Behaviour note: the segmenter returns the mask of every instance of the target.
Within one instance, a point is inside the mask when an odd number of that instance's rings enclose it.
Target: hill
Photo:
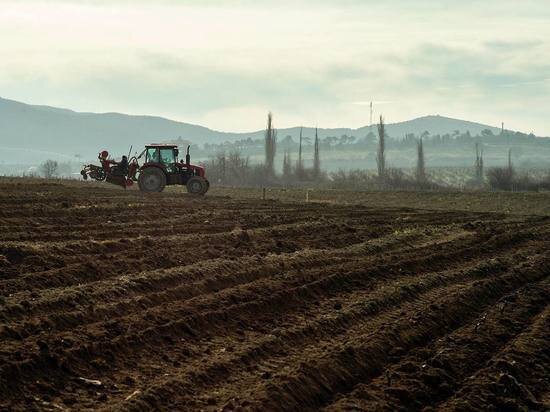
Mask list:
[[[77,154],[87,157],[96,153],[99,148],[108,148],[114,152],[127,151],[131,143],[136,147],[152,141],[160,141],[175,137],[181,136],[197,142],[205,141],[218,142],[235,138],[230,134],[214,131],[204,127],[152,116],[135,116],[116,113],[83,113],[46,106],[31,105],[0,98],[0,117],[2,125],[0,129],[0,148],[14,153],[17,158],[27,156],[34,157],[46,154],[58,154],[72,157]]]
[[[478,123],[467,121],[436,115],[430,115],[411,120],[387,125],[388,134],[393,137],[401,137],[408,133],[413,133],[416,135],[420,135],[426,131],[433,135],[438,134],[442,135],[447,134],[452,134],[456,131],[463,133],[468,131],[473,135],[480,134],[483,130],[488,129],[495,133],[499,133],[500,129],[490,126]],[[369,127],[364,127],[357,130],[362,133],[368,132]]]
[[[11,100],[0,98],[0,147],[11,163],[40,161],[48,157],[57,158],[73,158],[77,154],[87,159],[93,158],[99,149],[107,148],[114,153],[124,153],[132,145],[136,148],[150,142],[171,140],[180,137],[197,144],[222,142],[248,138],[257,139],[263,136],[262,130],[245,133],[234,133],[218,131],[201,126],[153,116],[131,115],[116,113],[86,113],[46,106],[31,105]],[[484,129],[499,130],[491,126],[438,116],[427,116],[403,122],[386,125],[388,133],[391,137],[401,137],[408,133],[419,134],[426,131],[432,134],[440,134],[469,131],[474,135]],[[363,137],[371,130],[376,133],[375,126],[356,129],[347,128],[319,129],[319,137],[349,135]],[[280,138],[289,135],[296,139],[299,134],[299,127],[279,129],[278,134]],[[304,135],[311,137],[314,132],[312,128],[304,128]],[[6,163],[6,157],[1,161]]]

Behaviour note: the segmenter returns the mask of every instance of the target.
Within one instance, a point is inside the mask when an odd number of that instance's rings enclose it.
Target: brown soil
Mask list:
[[[17,410],[351,410],[547,410],[550,406],[550,217],[469,211],[389,208],[331,203],[266,201],[214,195],[198,198],[173,192],[146,196],[136,191],[108,190],[97,186],[0,179],[0,409]]]

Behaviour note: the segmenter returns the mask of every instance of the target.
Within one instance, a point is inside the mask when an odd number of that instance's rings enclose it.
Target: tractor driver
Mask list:
[[[122,176],[126,176],[128,173],[128,165],[129,167],[128,159],[126,155],[123,155],[121,160],[116,166],[113,171],[113,174]]]

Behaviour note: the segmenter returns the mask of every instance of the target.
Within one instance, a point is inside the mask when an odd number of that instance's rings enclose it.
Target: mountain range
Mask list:
[[[201,126],[172,120],[161,117],[115,113],[90,113],[39,105],[32,105],[6,99],[0,97],[0,150],[10,155],[1,158],[3,163],[32,162],[41,161],[47,158],[74,159],[75,155],[88,159],[93,159],[99,150],[107,149],[114,153],[125,153],[131,145],[136,149],[147,143],[169,141],[181,137],[196,144],[215,143],[250,138],[254,139],[263,138],[264,130],[242,133],[237,133],[218,131]],[[435,115],[431,115],[403,122],[387,124],[387,133],[390,137],[399,138],[408,133],[419,135],[427,130],[430,134],[442,134],[468,131],[474,136],[486,128],[498,133],[498,128],[482,124]],[[319,137],[348,135],[363,137],[371,130],[376,133],[375,126],[367,126],[356,129],[348,128],[318,128]],[[278,129],[279,138],[289,135],[296,139],[299,134],[300,127]],[[311,137],[314,133],[312,128],[304,127],[304,135]]]

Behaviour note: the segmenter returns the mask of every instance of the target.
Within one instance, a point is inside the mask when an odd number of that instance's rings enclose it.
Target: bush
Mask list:
[[[400,169],[394,168],[387,168],[383,179],[364,170],[354,170],[346,171],[340,170],[330,175],[331,181],[331,188],[336,189],[359,190],[434,190],[442,189],[442,187],[426,178],[421,183],[414,177],[408,175]]]
[[[544,190],[550,190],[550,174],[549,174],[541,180],[539,187],[539,189]]]
[[[45,162],[41,164],[40,169],[40,170],[42,174],[45,178],[51,178],[57,174],[58,169],[58,165],[57,161],[51,160],[46,160]]]
[[[512,169],[508,168],[499,167],[490,168],[487,172],[487,177],[489,185],[492,189],[509,191],[512,190],[512,184],[514,175]]]
[[[521,175],[517,175],[512,168],[507,167],[505,168],[500,168],[492,168],[487,171],[487,176],[489,185],[493,190],[514,191],[529,191],[550,190],[550,175],[542,179],[534,179],[526,173]]]

